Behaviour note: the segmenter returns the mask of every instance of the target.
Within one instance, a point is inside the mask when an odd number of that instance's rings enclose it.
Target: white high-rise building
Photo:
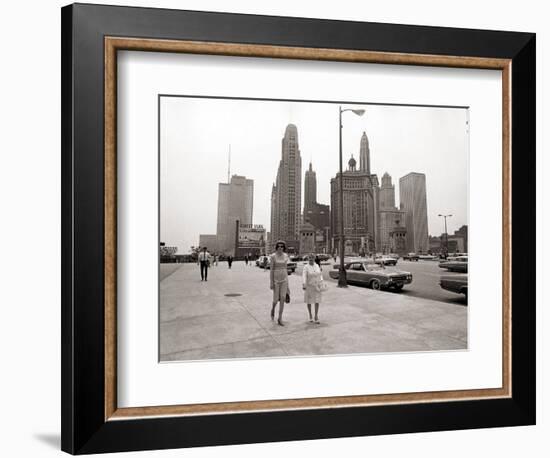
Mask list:
[[[245,176],[233,175],[229,183],[219,183],[218,206],[217,228],[218,244],[220,251],[233,253],[236,237],[236,221],[239,220],[241,225],[246,224],[251,225],[253,216],[253,193],[254,183],[252,179],[247,179]]]
[[[408,252],[425,253],[429,250],[428,231],[427,207],[426,186],[426,176],[422,173],[412,172],[399,179],[400,209],[405,211],[405,225],[407,232],[406,236],[407,248]]]

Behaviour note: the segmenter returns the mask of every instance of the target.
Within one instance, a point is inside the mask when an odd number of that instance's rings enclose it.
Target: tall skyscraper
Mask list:
[[[316,194],[317,188],[316,172],[312,168],[312,164],[310,161],[309,168],[305,173],[304,199],[304,215],[306,215],[307,211],[311,209],[317,201],[316,202],[317,192]]]
[[[329,205],[324,205],[317,202],[317,183],[316,174],[310,162],[309,169],[305,174],[304,197],[303,225],[301,229],[300,247],[300,251],[304,253],[308,252],[306,246],[302,243],[304,240],[304,233],[309,233],[313,229],[315,233],[316,251],[321,251],[328,252],[330,249],[329,245],[330,217],[330,210]]]
[[[395,187],[392,183],[392,179],[390,175],[386,172],[381,178],[380,197],[380,208],[395,208]]]
[[[369,141],[365,131],[363,133],[360,142],[360,171],[365,172],[370,175],[371,171],[370,160],[370,152]]]
[[[233,175],[229,183],[219,183],[218,206],[217,228],[218,244],[220,251],[227,252],[232,252],[235,246],[236,230],[236,226],[235,222],[239,220],[241,224],[252,224],[253,210],[253,193],[254,183],[252,179],[247,179],[245,176]]]
[[[412,172],[400,178],[399,184],[400,192],[400,201],[401,209],[405,211],[405,224],[407,231],[406,239],[407,243],[407,248],[408,252],[425,253],[429,250],[428,233],[427,206],[426,187],[426,179],[425,174],[421,173]]]
[[[298,244],[300,235],[301,213],[301,159],[298,138],[297,128],[294,124],[290,124],[286,127],[282,143],[282,149],[281,158],[278,169],[276,182],[272,188],[271,231],[273,242],[281,239],[286,241],[289,250]]]
[[[382,176],[379,196],[379,248],[383,253],[387,253],[393,251],[395,244],[392,245],[392,233],[396,238],[398,234],[402,234],[402,230],[395,229],[405,224],[405,212],[395,207],[395,188],[392,182],[391,176],[387,172]]]
[[[356,161],[352,156],[348,163],[348,170],[343,172],[343,194],[344,206],[343,210],[344,224],[344,242],[346,254],[365,252],[375,252],[378,245],[377,227],[378,223],[378,213],[379,185],[377,176],[356,168]],[[334,246],[338,248],[341,235],[340,226],[340,187],[339,172],[331,181],[331,230],[334,240]]]

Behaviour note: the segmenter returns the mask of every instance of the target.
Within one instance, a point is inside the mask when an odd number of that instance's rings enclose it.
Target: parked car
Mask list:
[[[419,260],[439,260],[439,258],[437,255],[421,254],[419,255],[418,256]]]
[[[459,294],[464,294],[467,300],[468,288],[468,274],[455,274],[453,275],[442,275],[440,278],[440,285],[443,289]]]
[[[454,261],[461,257],[468,257],[468,254],[466,253],[454,253],[456,254],[448,255],[446,259],[448,261]]]
[[[412,273],[393,269],[389,269],[382,265],[364,262],[352,262],[345,264],[346,276],[348,283],[357,285],[368,286],[374,289],[389,288],[393,288],[396,290],[401,290],[405,284],[410,284],[412,281]],[[339,266],[336,265],[334,269],[329,272],[329,278],[338,279],[339,275]]]
[[[324,262],[329,260],[330,259],[330,255],[322,253],[321,254],[317,254],[317,255],[321,262]]]
[[[397,259],[389,256],[383,255],[381,256],[377,256],[374,261],[376,264],[387,265],[391,265],[395,266],[397,263]]]
[[[287,264],[287,271],[288,275],[289,275],[295,272],[297,265],[297,263],[293,261],[289,261]]]
[[[260,267],[267,269],[270,269],[270,263],[271,259],[270,256],[261,256],[256,264],[259,268]],[[287,264],[287,270],[288,276],[296,271],[297,263],[293,261],[289,260]]]
[[[265,255],[261,255],[256,261],[256,266],[263,268],[265,264],[265,268],[269,268],[270,257]]]
[[[393,253],[388,253],[386,256],[393,258],[397,260],[400,258],[399,254]]]
[[[419,259],[419,255],[415,253],[409,253],[403,256],[403,260],[414,261],[418,261]]]
[[[439,265],[440,268],[445,268],[450,271],[454,272],[458,272],[467,273],[468,271],[468,257],[463,256],[459,257],[455,257],[457,258],[453,260],[440,261]]]

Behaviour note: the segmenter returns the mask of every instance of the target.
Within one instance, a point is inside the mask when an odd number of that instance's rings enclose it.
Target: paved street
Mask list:
[[[161,265],[160,305],[160,353],[162,361],[239,358],[259,358],[273,356],[324,355],[337,354],[467,349],[467,307],[459,303],[436,301],[417,297],[411,293],[396,293],[377,291],[361,287],[337,288],[335,281],[329,280],[329,290],[324,294],[319,316],[321,324],[309,323],[299,273],[289,276],[292,303],[286,305],[283,319],[286,325],[280,328],[269,316],[272,294],[269,288],[269,272],[253,266],[247,268],[243,262],[235,262],[230,271],[224,261],[209,270],[209,282],[201,282],[199,270],[195,264]],[[425,278],[426,282],[419,280],[420,290],[432,290],[428,279],[438,270],[418,264],[406,270],[419,269],[419,278]],[[412,263],[399,262],[398,266],[403,267]]]
[[[387,294],[400,294],[408,296],[429,299],[454,304],[466,305],[467,301],[464,295],[456,294],[443,289],[439,286],[439,279],[441,275],[458,275],[438,267],[439,261],[406,261],[399,259],[396,267],[391,266],[387,266],[387,270],[397,269],[407,271],[413,274],[413,282],[409,285],[405,285],[404,289],[400,292],[396,292],[392,290],[386,291]],[[323,278],[328,279],[328,273],[334,264],[334,260],[330,259],[330,264],[323,265]],[[302,263],[298,263],[297,273],[301,274],[301,269]]]

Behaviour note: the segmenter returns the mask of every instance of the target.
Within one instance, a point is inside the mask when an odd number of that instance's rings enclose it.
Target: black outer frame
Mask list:
[[[521,254],[531,251],[536,237],[535,220],[536,185],[535,180],[535,34],[524,33],[264,16],[80,4],[62,7],[62,369],[62,450],[76,454],[356,436],[535,424],[536,333],[535,322],[535,259]],[[104,421],[104,105],[104,36],[111,36],[259,44],[512,59],[512,228],[512,304],[516,304],[512,314],[512,398],[506,399],[444,402],[233,414]]]

